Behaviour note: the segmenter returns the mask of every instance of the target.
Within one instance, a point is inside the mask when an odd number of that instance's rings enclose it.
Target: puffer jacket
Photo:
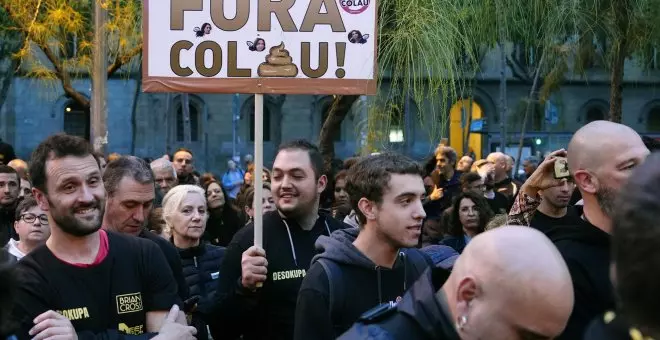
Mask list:
[[[197,307],[192,314],[191,325],[195,326],[198,330],[197,339],[202,340],[209,338],[206,326],[208,322],[207,318],[212,308],[218,279],[220,274],[219,270],[226,248],[212,245],[208,243],[202,243],[198,246],[186,249],[178,249],[182,264],[183,270],[183,274],[189,289],[191,298],[198,298]]]

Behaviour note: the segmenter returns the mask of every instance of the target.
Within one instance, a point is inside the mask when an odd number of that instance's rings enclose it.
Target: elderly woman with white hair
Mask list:
[[[189,323],[198,329],[197,339],[202,340],[208,339],[207,324],[209,315],[213,306],[213,299],[219,275],[218,270],[225,252],[225,248],[212,245],[202,241],[202,236],[205,230],[208,217],[209,217],[205,193],[202,188],[194,185],[180,185],[171,189],[165,196],[163,200],[163,216],[167,228],[171,234],[171,240],[179,252],[183,267],[183,273],[190,291],[190,298],[186,306]]]

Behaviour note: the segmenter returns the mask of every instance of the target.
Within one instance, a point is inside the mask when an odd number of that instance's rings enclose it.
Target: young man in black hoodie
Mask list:
[[[561,151],[551,154],[532,175],[521,188],[522,193],[517,199],[510,213],[510,220],[527,220],[539,205],[538,192],[561,184],[553,176],[555,156],[567,155],[570,172],[584,200],[584,207],[574,206],[580,217],[574,225],[559,225],[548,229],[545,233],[557,247],[564,258],[571,273],[575,295],[575,307],[565,331],[558,339],[582,339],[590,321],[615,306],[614,297],[610,280],[610,242],[611,220],[616,198],[630,176],[633,169],[644,161],[649,152],[639,135],[627,126],[606,121],[596,121],[586,125],[576,132],[572,138],[567,152]]]
[[[281,144],[274,162],[272,173],[272,193],[278,210],[263,215],[263,248],[254,246],[254,225],[250,223],[237,232],[228,247],[220,270],[215,315],[216,323],[210,324],[212,334],[215,339],[234,339],[242,334],[244,340],[263,339],[293,339],[295,311],[299,288],[316,252],[314,245],[318,237],[346,227],[347,226],[319,212],[320,195],[326,187],[327,179],[323,172],[323,159],[317,147],[303,139]]]
[[[411,159],[394,153],[385,153],[366,157],[349,170],[345,188],[351,200],[351,207],[356,211],[361,229],[346,229],[333,233],[332,237],[320,237],[316,246],[322,252],[313,259],[311,267],[301,286],[297,305],[294,340],[312,339],[334,339],[345,331],[366,311],[379,304],[397,301],[430,264],[422,253],[415,249],[402,249],[416,247],[421,231],[422,223],[426,215],[421,202],[425,193],[421,167]]]

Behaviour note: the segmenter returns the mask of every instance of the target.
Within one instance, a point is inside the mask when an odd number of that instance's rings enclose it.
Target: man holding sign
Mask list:
[[[281,146],[274,162],[272,174],[272,192],[278,210],[264,215],[263,226],[263,248],[253,246],[254,228],[252,223],[239,231],[229,245],[220,272],[216,315],[213,319],[212,330],[213,337],[217,339],[233,339],[242,334],[244,340],[259,339],[292,339],[296,304],[299,288],[314,256],[316,239],[322,235],[328,236],[334,231],[348,226],[318,212],[320,196],[327,183],[327,177],[322,174],[323,160],[317,147],[305,141],[294,141]]]

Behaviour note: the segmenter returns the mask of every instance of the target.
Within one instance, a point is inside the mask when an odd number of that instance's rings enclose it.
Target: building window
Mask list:
[[[190,100],[188,105],[189,109],[190,122],[191,138],[191,142],[196,142],[200,141],[200,113],[201,109]],[[176,121],[176,138],[177,142],[185,142],[184,129],[184,116],[182,103],[179,102],[177,106]]]
[[[655,106],[650,110],[649,111],[647,115],[646,126],[647,131],[652,132],[659,132],[660,130],[660,104],[659,106]]]
[[[609,110],[609,103],[603,100],[599,99],[593,99],[585,103],[582,107],[580,111],[580,115],[578,117],[578,122],[585,124],[598,120],[606,120]]]
[[[329,110],[332,105],[333,101],[332,97],[329,96],[324,99],[321,106],[321,116],[320,129],[322,129],[325,122],[329,114]],[[333,137],[333,141],[338,142],[342,141],[341,140],[341,133],[343,124],[343,120],[339,128]]]
[[[89,141],[90,139],[90,113],[89,109],[72,100],[64,106],[64,132],[70,135],[81,137]]]
[[[590,108],[589,108],[586,113],[586,119],[585,123],[589,123],[598,120],[604,120],[605,118],[605,112],[602,107],[595,106]]]
[[[263,112],[263,142],[271,142],[271,115],[270,111],[266,105],[264,105]],[[250,114],[250,141],[254,143],[255,137],[255,118],[254,111],[253,108]]]

